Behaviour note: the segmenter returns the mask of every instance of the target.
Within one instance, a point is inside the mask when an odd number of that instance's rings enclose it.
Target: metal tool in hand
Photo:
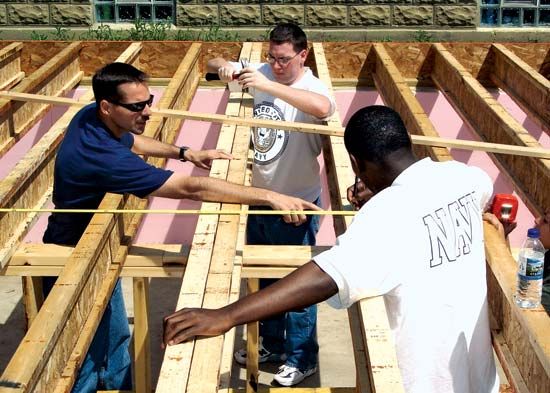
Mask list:
[[[241,70],[241,74],[243,69],[249,66],[249,62],[248,58],[241,58],[240,62],[241,64],[242,69]],[[244,92],[248,92],[248,88],[243,87],[242,90]]]

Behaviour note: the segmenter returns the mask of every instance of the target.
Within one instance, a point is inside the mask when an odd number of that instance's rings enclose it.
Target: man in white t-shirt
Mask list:
[[[484,245],[482,227],[482,211],[492,192],[492,183],[488,175],[479,169],[456,162],[433,162],[428,158],[418,161],[412,152],[410,139],[398,114],[387,107],[371,106],[362,109],[352,116],[345,130],[345,143],[355,173],[375,194],[361,209],[346,232],[338,238],[338,244],[271,286],[218,310],[183,309],[165,318],[164,344],[172,345],[194,337],[220,334],[235,326],[326,299],[335,307],[346,307],[363,298],[383,295],[395,341],[396,351],[406,393],[496,393],[500,389],[491,347],[486,294]]]
[[[278,24],[271,32],[266,63],[251,64],[243,69],[241,63],[229,62],[221,58],[211,59],[207,65],[207,72],[217,73],[222,81],[239,84],[254,96],[254,118],[319,124],[335,111],[335,103],[327,88],[304,64],[308,54],[306,35],[300,27],[291,23]],[[252,185],[302,198],[318,205],[321,191],[320,170],[317,158],[321,151],[322,143],[319,135],[293,132],[277,129],[257,127],[253,129],[254,159]],[[260,324],[260,341],[259,361],[284,361],[275,376],[275,380],[284,386],[293,386],[317,371],[318,349],[316,334],[316,305],[277,316]],[[319,216],[308,216],[308,221],[301,226],[288,225],[278,217],[266,215],[250,215],[247,224],[247,243],[270,245],[315,245],[315,237],[319,228]],[[242,349],[235,353],[235,359],[242,364],[246,364],[246,350]],[[261,289],[276,280],[260,280]],[[235,75],[239,75],[237,82],[233,81]]]

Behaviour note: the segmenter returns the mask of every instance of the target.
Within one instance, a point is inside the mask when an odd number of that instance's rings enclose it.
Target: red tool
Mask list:
[[[518,200],[514,195],[510,194],[496,194],[493,199],[491,211],[500,221],[507,222],[515,222],[516,217],[518,208]]]

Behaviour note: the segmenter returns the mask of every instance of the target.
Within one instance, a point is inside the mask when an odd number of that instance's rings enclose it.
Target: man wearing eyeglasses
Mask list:
[[[245,65],[219,58],[211,59],[207,65],[207,72],[217,73],[222,81],[227,82],[237,79],[239,84],[254,96],[254,118],[319,124],[334,113],[335,104],[326,86],[304,65],[308,54],[306,35],[300,27],[291,23],[283,23],[276,26],[270,33],[269,47],[265,63]],[[254,160],[252,185],[292,195],[319,204],[321,190],[318,157],[322,146],[320,136],[276,129],[258,127],[253,130]],[[261,323],[259,361],[284,362],[274,377],[277,382],[284,386],[293,386],[317,371],[318,346],[316,338],[316,305],[294,312],[290,312]],[[319,227],[319,216],[310,216],[307,222],[299,226],[288,225],[275,216],[250,216],[247,221],[247,244],[285,245],[315,245],[315,237]],[[236,362],[246,364],[246,351],[242,349],[235,353]],[[260,280],[260,288],[270,284],[275,280]]]
[[[208,177],[194,177],[151,166],[137,154],[192,162],[197,167],[208,169],[213,159],[232,159],[230,154],[216,150],[195,151],[185,147],[178,147],[141,135],[151,114],[152,97],[147,84],[147,75],[126,63],[111,63],[99,70],[91,80],[96,102],[81,109],[71,121],[57,153],[54,172],[53,202],[58,209],[96,209],[107,192],[123,194],[128,193],[138,197],[157,196],[177,199],[186,198],[196,200],[259,205],[266,205],[278,210],[319,209],[315,204],[267,190],[239,185]],[[128,351],[129,331],[120,282],[115,288],[75,382],[73,392],[95,392],[99,390],[131,390],[130,361]],[[43,238],[44,242],[62,245],[77,245],[93,214],[53,214],[49,217],[48,226]],[[286,215],[283,220],[299,225],[306,220],[305,215]],[[44,284],[45,294],[54,286],[55,278],[46,278]]]

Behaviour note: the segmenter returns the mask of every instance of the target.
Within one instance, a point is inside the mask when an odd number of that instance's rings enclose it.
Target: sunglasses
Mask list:
[[[106,100],[113,104],[120,106],[132,112],[140,112],[144,110],[146,105],[147,106],[151,107],[154,97],[155,96],[151,94],[148,100],[134,103],[122,103],[117,101],[111,100]]]

